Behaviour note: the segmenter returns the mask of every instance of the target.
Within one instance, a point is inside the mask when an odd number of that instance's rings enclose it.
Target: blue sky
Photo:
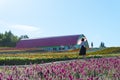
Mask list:
[[[27,34],[30,38],[38,38],[45,37],[58,36],[69,35],[84,34],[87,38],[89,43],[93,42],[93,43],[95,47],[99,47],[100,43],[100,42],[104,42],[106,46],[110,47],[113,46],[120,46],[120,36],[119,38],[120,30],[120,0],[0,0],[0,32],[3,33],[10,30],[16,35],[18,36]]]

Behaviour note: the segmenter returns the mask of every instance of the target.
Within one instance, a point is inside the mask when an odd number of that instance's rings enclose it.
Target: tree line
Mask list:
[[[19,37],[15,35],[10,31],[5,31],[5,33],[0,33],[0,47],[15,47],[17,42],[22,39],[29,38],[27,35],[22,35]]]
[[[99,48],[105,48],[106,47],[104,42],[101,42]],[[93,48],[93,42],[91,42],[91,48]]]

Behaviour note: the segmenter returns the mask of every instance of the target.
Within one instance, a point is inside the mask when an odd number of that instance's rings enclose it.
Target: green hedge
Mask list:
[[[46,58],[42,59],[37,58],[35,59],[31,59],[27,58],[23,59],[19,58],[12,58],[0,59],[0,65],[23,65],[27,64],[25,65],[32,64],[37,64],[51,62],[64,60],[77,59],[75,58],[70,58],[64,57],[62,58],[54,58],[44,59]]]
[[[4,58],[6,59],[0,58],[0,64],[1,66],[4,65],[2,66],[7,65],[24,65],[35,64],[48,63],[49,62],[62,61],[76,59],[82,59],[82,56],[81,56],[70,58],[66,56],[65,56],[61,58],[42,58],[44,59],[40,58],[34,58],[36,59],[27,58]],[[116,54],[114,55],[101,55],[103,56],[99,55],[91,55],[87,56],[87,59],[92,58],[98,58],[107,57],[111,57],[120,56],[120,55]]]

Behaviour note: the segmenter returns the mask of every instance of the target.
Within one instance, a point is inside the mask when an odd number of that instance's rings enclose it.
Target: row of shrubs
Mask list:
[[[46,63],[51,62],[62,61],[69,60],[78,59],[82,59],[82,56],[75,57],[71,57],[66,56],[59,58],[55,57],[57,58],[20,58],[22,57],[12,58],[13,57],[9,58],[0,58],[0,64],[1,66],[4,65],[2,66],[7,65],[23,65],[36,64]],[[100,58],[104,56],[99,55],[95,55],[93,56],[87,56],[87,59],[92,58]]]
[[[81,56],[77,57],[70,58],[66,56],[62,58],[42,58],[44,59],[38,58],[33,59],[29,58],[23,58],[25,59],[17,58],[12,58],[0,59],[0,64],[1,66],[8,65],[23,65],[36,64],[46,63],[51,62],[62,61],[69,60],[78,59],[82,59],[82,57]],[[96,58],[109,57],[115,57],[113,56],[106,56],[96,55],[92,56],[94,55],[90,56],[87,56],[87,59],[92,58]]]
[[[69,60],[74,58],[63,57],[63,58],[44,58],[45,59],[35,58],[36,59],[24,58],[24,59],[21,59],[21,58],[6,58],[6,59],[0,59],[0,65],[3,65],[4,66],[4,65],[29,65],[29,64],[41,64],[41,63],[48,63],[48,62],[62,61],[63,60],[64,61],[64,60]],[[74,59],[75,59],[75,58]]]

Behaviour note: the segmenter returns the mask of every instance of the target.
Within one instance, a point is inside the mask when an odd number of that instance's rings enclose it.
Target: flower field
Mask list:
[[[67,61],[59,62],[54,62],[47,64],[35,64],[28,66],[5,66],[5,67],[0,69],[0,80],[120,80],[120,57],[112,57],[110,58],[99,58],[95,59],[93,58],[84,60],[84,59],[71,60]]]
[[[0,48],[0,65],[23,65],[28,64],[32,63],[30,64],[35,64],[40,63],[38,64],[45,62],[43,63],[50,62],[65,60],[76,59],[81,59],[82,57],[83,56],[79,56],[79,54],[78,56],[79,50],[75,51],[77,50],[72,51],[60,52],[40,52],[42,51],[37,48],[27,49],[23,49],[7,48]],[[96,58],[107,57],[111,57],[120,56],[120,47],[114,47],[112,48],[106,48],[98,51],[92,52],[87,52],[87,53],[86,57],[89,58]]]

